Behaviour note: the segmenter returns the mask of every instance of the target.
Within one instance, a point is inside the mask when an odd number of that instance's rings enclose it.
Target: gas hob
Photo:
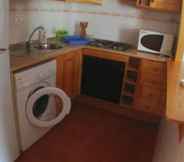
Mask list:
[[[89,46],[101,48],[113,50],[118,51],[125,51],[131,48],[131,45],[130,45],[126,43],[116,42],[107,40],[95,39],[87,45],[89,45]]]

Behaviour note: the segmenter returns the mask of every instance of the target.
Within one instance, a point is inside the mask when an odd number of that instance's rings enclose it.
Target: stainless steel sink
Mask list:
[[[31,48],[27,49],[26,47],[26,43],[17,44],[12,47],[10,47],[10,54],[11,54],[17,57],[23,57],[28,55],[32,56],[36,56],[42,54],[40,55],[45,54],[53,52],[52,51],[64,48],[67,45],[61,44],[63,43],[54,42],[50,43],[50,41],[47,46],[42,46],[42,47],[37,44],[38,43],[33,43]]]
[[[39,50],[54,50],[64,48],[65,45],[64,44],[54,43],[49,43],[47,44],[42,45],[44,46],[34,45],[33,44],[33,48],[35,48]]]

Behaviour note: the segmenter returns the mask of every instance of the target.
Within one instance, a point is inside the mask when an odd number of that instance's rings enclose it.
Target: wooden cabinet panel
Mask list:
[[[161,74],[164,74],[164,64],[162,63],[145,60],[142,60],[141,71],[141,77],[140,75],[141,82],[148,83],[152,85],[153,86],[157,86],[157,87],[163,84],[162,83],[162,82],[164,78],[164,75]]]
[[[181,10],[182,0],[137,0],[136,5],[138,7],[143,9],[154,10],[159,11],[174,12],[180,12]],[[129,1],[133,1],[131,0],[124,0],[128,2]]]
[[[71,57],[67,58],[64,58],[63,61],[63,66],[62,64],[63,68],[63,88],[68,95],[72,96],[72,95],[74,92],[75,76],[75,60],[76,62],[75,58]]]
[[[142,110],[146,112],[150,112],[155,114],[159,114],[159,115],[163,113],[164,111],[162,104],[163,106],[163,98],[162,93],[159,88],[154,88],[151,86],[147,84],[142,84],[144,85],[140,85],[139,96],[140,99],[138,101],[136,107],[136,109]]]
[[[136,109],[152,113],[160,115],[164,115],[165,111],[165,100],[166,90],[165,86],[166,78],[166,73],[165,68],[166,64],[147,60],[142,60],[141,67],[140,66],[139,80],[137,84],[137,86],[135,98],[135,105],[134,105]]]
[[[65,0],[65,2],[69,2],[82,3],[87,3],[96,4],[100,4],[98,5],[102,4],[102,0]]]
[[[96,49],[84,49],[83,51],[83,55],[93,56],[95,57],[102,58],[110,60],[124,62],[128,62],[129,57],[127,55],[119,54],[115,54],[114,52],[104,51]]]
[[[181,10],[181,8],[182,0],[153,0],[152,2],[151,0],[150,6],[151,8],[155,8],[161,10],[172,11],[177,12]]]
[[[62,55],[57,58],[57,86],[62,89],[71,97],[73,97],[80,94],[80,88],[81,64],[81,51],[75,51],[77,52],[72,52],[67,54],[64,56],[62,56]]]
[[[126,3],[132,5],[136,5],[136,0],[119,0],[120,3]]]
[[[175,59],[176,62],[183,62],[184,50],[184,42],[183,44],[184,40],[184,29],[183,31],[184,27],[184,2],[183,0],[181,7],[182,7],[182,11],[180,17],[180,23],[179,27],[178,38],[177,43],[178,41],[176,48],[177,46],[176,50],[177,48],[176,52]],[[176,68],[178,64],[179,63],[176,63]]]
[[[147,60],[142,60],[142,67],[145,71],[157,74],[158,75],[160,75],[162,71],[162,68],[163,64],[158,62],[155,62]]]

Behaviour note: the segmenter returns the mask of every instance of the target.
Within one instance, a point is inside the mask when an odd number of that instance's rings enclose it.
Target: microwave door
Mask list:
[[[164,36],[163,35],[151,34],[145,34],[145,35],[141,37],[140,44],[141,45],[140,50],[149,52],[154,53],[158,53],[158,55],[161,51],[164,38]]]

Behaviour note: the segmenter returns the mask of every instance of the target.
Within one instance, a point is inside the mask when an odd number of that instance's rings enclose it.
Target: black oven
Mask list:
[[[125,71],[125,63],[106,59],[99,58],[91,56],[84,56],[83,59],[82,77],[81,88],[81,94],[90,96],[109,101],[116,103],[120,102],[121,91],[123,83],[123,78]]]

